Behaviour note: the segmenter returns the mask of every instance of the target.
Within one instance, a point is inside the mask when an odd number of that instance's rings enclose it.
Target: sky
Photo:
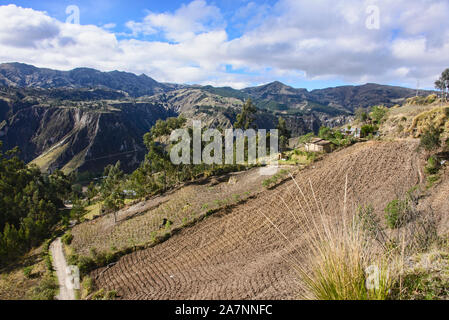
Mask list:
[[[21,62],[61,70],[68,70],[78,67],[89,67],[104,71],[118,70],[147,75],[161,82],[225,86],[230,86],[238,89],[278,81],[297,88],[315,89],[349,84],[380,83],[432,90],[434,82],[445,68],[449,67],[449,0],[214,0],[118,1],[114,0],[24,1],[0,1],[0,62]]]

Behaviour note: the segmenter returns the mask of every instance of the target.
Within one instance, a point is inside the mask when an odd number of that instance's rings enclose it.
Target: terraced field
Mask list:
[[[348,175],[348,203],[350,210],[363,203],[373,205],[377,214],[382,215],[385,205],[398,195],[402,195],[420,181],[419,164],[420,160],[415,151],[418,143],[412,139],[394,142],[370,142],[356,145],[326,157],[315,165],[298,173],[295,177],[304,194],[303,198],[294,181],[289,180],[275,189],[263,191],[253,198],[231,210],[223,210],[195,225],[185,229],[162,244],[124,256],[112,267],[95,270],[91,274],[97,287],[116,291],[122,299],[296,299],[301,290],[292,267],[293,260],[302,258],[296,254],[298,246],[305,246],[307,234],[300,234],[293,212],[302,208],[315,211],[317,202],[329,215],[336,215],[343,205],[345,179]],[[283,239],[266,218],[267,216],[288,239]]]
[[[260,176],[258,167],[246,172],[236,173],[220,178],[213,178],[200,184],[191,184],[161,196],[157,196],[151,199],[126,208],[117,213],[117,223],[114,223],[114,216],[110,214],[79,225],[73,228],[72,233],[74,237],[72,245],[77,254],[90,255],[90,248],[95,248],[97,252],[115,251],[127,248],[151,243],[156,237],[190,222],[210,211],[238,202],[263,189],[262,183],[266,176]],[[170,226],[163,225],[164,219],[171,222]]]

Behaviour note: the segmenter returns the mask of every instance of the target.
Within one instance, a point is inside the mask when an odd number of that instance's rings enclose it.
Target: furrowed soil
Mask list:
[[[292,267],[292,259],[301,259],[294,249],[305,245],[305,235],[300,233],[291,211],[301,209],[315,211],[319,204],[328,215],[337,215],[343,209],[346,175],[348,179],[347,210],[356,210],[358,205],[372,205],[378,215],[383,217],[383,210],[389,201],[405,194],[410,188],[421,182],[421,160],[416,151],[418,140],[403,140],[392,142],[373,142],[361,143],[327,156],[322,160],[295,174],[295,179],[304,194],[304,198],[291,178],[272,190],[262,191],[246,202],[231,209],[222,210],[191,227],[186,228],[161,244],[123,256],[113,267],[94,270],[91,274],[97,288],[117,291],[119,298],[128,299],[297,299],[301,289],[298,283],[298,278]],[[283,238],[268,221],[267,216],[287,238]]]
[[[259,174],[260,168],[254,168],[247,171],[235,173],[203,180],[182,187],[162,195],[156,196],[148,200],[130,206],[116,213],[116,223],[113,214],[105,215],[93,220],[75,226],[72,231],[74,237],[72,245],[78,255],[89,256],[92,248],[99,252],[110,252],[150,244],[155,238],[191,222],[201,217],[208,212],[237,203],[262,190],[263,190],[262,182],[269,177]],[[164,219],[170,221],[170,225],[163,225]]]

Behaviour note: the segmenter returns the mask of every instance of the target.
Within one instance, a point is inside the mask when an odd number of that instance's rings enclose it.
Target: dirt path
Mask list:
[[[57,276],[59,284],[59,293],[56,298],[59,300],[75,300],[75,293],[73,289],[69,289],[66,285],[68,280],[68,276],[66,272],[68,266],[67,265],[65,257],[63,252],[63,248],[61,238],[58,238],[51,244],[50,249],[53,260],[53,266],[56,271]]]

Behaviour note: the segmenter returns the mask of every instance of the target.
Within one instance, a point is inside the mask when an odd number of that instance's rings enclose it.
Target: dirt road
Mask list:
[[[53,266],[56,271],[57,276],[59,284],[59,293],[56,298],[59,300],[75,300],[75,293],[72,288],[68,288],[66,284],[69,276],[66,271],[68,267],[66,261],[63,251],[63,247],[62,245],[61,238],[57,238],[51,245],[50,250],[53,260]]]

